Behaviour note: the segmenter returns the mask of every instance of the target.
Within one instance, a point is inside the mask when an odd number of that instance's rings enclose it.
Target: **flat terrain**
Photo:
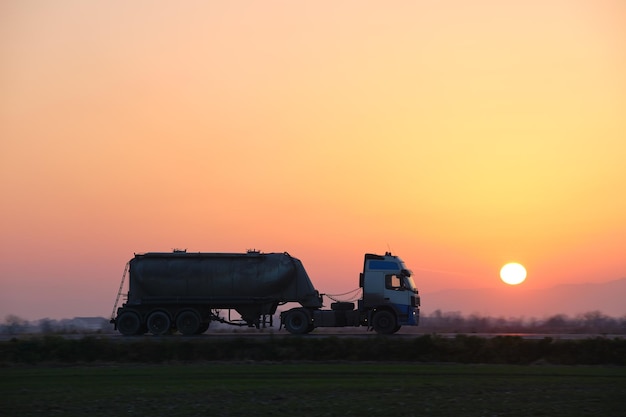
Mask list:
[[[292,416],[539,416],[626,416],[624,401],[626,394],[626,368],[613,366],[492,365],[370,363],[258,363],[214,363],[201,362],[193,364],[138,365],[134,364],[102,364],[95,366],[10,366],[1,369],[0,388],[0,415],[13,416],[109,416],[114,415],[151,416],[249,416],[253,415]]]

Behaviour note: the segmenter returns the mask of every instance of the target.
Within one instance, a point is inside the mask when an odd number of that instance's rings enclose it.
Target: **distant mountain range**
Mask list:
[[[421,294],[422,304],[422,313],[427,315],[437,310],[444,312],[460,312],[464,315],[478,314],[484,316],[508,318],[512,317],[541,318],[558,314],[564,314],[572,316],[592,311],[599,311],[607,316],[616,317],[626,316],[626,278],[616,280],[603,283],[595,283],[564,285],[559,285],[548,289],[534,290],[526,290],[522,287],[508,287],[485,289],[445,290]]]

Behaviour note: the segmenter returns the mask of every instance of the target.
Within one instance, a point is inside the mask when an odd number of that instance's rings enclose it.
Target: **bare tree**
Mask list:
[[[10,314],[5,317],[4,332],[12,335],[17,334],[24,333],[28,327],[29,323],[27,320],[23,319],[19,316]]]

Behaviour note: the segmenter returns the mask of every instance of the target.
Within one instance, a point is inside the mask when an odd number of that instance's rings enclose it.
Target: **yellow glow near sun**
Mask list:
[[[516,285],[521,283],[525,280],[527,273],[525,267],[518,263],[508,263],[502,267],[500,271],[500,276],[503,282],[510,285]]]

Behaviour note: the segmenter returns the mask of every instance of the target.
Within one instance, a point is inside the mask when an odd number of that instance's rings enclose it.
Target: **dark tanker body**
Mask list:
[[[188,253],[182,250],[169,253],[155,253],[137,254],[128,264],[129,279],[127,301],[116,311],[111,321],[123,335],[136,335],[148,332],[159,335],[178,331],[185,335],[200,334],[207,330],[212,321],[255,327],[270,325],[279,305],[297,302],[300,306],[280,313],[281,323],[289,332],[297,334],[307,333],[318,327],[366,326],[384,334],[394,333],[403,325],[418,325],[420,299],[410,272],[399,257],[387,253],[383,255],[366,254],[359,284],[362,294],[356,306],[350,302],[334,302],[329,310],[322,310],[322,298],[311,282],[301,262],[286,253],[263,254],[254,250],[247,253]],[[241,320],[235,322],[229,318],[231,309],[239,313]],[[228,310],[228,319],[220,315],[222,310]],[[124,282],[123,278],[118,295],[118,301]]]
[[[288,302],[296,302],[308,308],[320,308],[323,300],[313,286],[301,262],[286,253],[268,253],[250,252],[242,254],[173,252],[137,254],[129,263],[129,289],[126,302],[117,312],[117,318],[112,321],[122,334],[141,334],[148,331],[154,334],[163,334],[176,329],[184,334],[197,334],[206,331],[211,321],[230,322],[219,316],[218,310],[236,310],[247,325],[258,327],[276,312],[278,305]]]

